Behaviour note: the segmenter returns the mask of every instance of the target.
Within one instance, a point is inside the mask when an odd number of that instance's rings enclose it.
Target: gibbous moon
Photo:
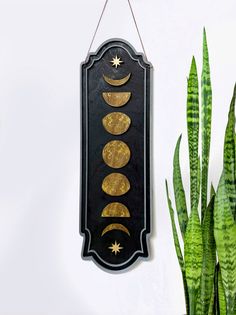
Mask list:
[[[130,236],[130,232],[129,231],[124,225],[116,223],[114,223],[109,225],[103,230],[102,235],[102,236],[108,232],[112,231],[113,230],[118,230],[122,231],[128,235]]]
[[[124,167],[129,162],[131,154],[130,150],[128,146],[125,142],[118,140],[114,140],[109,142],[108,142],[103,149],[102,154],[103,159],[106,164],[111,167],[116,169]]]
[[[112,202],[114,203],[110,203],[103,209],[101,217],[130,217],[130,213],[128,209],[124,204],[117,202]]]
[[[130,117],[123,113],[119,112],[112,112],[104,117],[102,121],[104,127],[106,131],[113,135],[120,135],[124,133],[129,129],[131,122],[131,121]]]
[[[114,86],[121,86],[127,83],[129,80],[131,76],[131,74],[130,72],[127,76],[121,79],[112,79],[104,75],[103,76],[104,79],[109,85]]]
[[[107,194],[111,196],[120,196],[126,194],[130,189],[130,183],[126,176],[120,173],[111,173],[105,177],[102,183],[102,190]]]
[[[103,92],[102,94],[104,99],[107,104],[113,107],[121,107],[128,103],[128,100],[129,102],[131,96],[131,92]]]

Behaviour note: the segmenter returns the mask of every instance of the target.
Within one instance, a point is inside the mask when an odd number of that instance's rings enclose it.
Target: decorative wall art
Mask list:
[[[118,39],[111,39],[102,44],[96,53],[89,53],[107,5],[109,0],[106,1],[89,48],[86,60],[81,66],[81,98],[82,116],[81,179],[81,211],[80,230],[84,240],[82,254],[83,259],[92,259],[103,269],[111,271],[120,271],[129,267],[140,257],[149,257],[147,238],[150,231],[150,131],[150,120],[151,84],[152,66],[147,60],[145,51],[130,0],[127,0],[142,47],[144,54],[137,53],[128,42]]]
[[[82,160],[81,205],[81,232],[84,237],[83,258],[91,258],[103,268],[115,271],[125,269],[134,263],[138,257],[148,257],[148,251],[147,236],[150,232],[150,100],[151,64],[147,62],[142,54],[137,54],[126,41],[114,39],[106,42],[96,52],[89,55],[86,61],[82,65]]]

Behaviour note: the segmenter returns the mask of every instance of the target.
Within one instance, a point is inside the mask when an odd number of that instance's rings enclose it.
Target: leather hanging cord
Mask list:
[[[127,0],[129,5],[129,6],[132,16],[138,35],[143,51],[145,57],[147,60],[147,57],[144,45],[138,26],[135,16],[130,0]],[[107,6],[109,0],[106,0],[102,11],[97,25],[94,33],[88,50],[87,55],[88,56],[95,39],[96,35],[100,25],[102,19]]]

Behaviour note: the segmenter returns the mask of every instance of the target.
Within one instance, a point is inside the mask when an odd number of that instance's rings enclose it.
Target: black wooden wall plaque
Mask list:
[[[81,67],[82,97],[82,149],[81,210],[81,233],[84,237],[83,250],[82,254],[83,258],[91,258],[103,268],[114,271],[118,271],[129,267],[140,257],[148,257],[148,250],[147,237],[150,232],[150,98],[151,64],[147,62],[142,54],[137,54],[129,44],[122,40],[114,39],[106,42],[94,53],[90,54]]]

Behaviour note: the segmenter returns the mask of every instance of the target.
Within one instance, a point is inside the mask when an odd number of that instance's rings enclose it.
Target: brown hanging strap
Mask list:
[[[130,0],[127,0],[129,5],[129,6],[132,16],[138,35],[143,51],[145,57],[147,60],[147,57],[143,41],[138,27],[137,21],[135,17],[135,16]],[[94,42],[95,38],[97,33],[102,19],[107,6],[109,0],[106,0],[101,13],[99,20],[92,38],[87,54],[88,55]]]

